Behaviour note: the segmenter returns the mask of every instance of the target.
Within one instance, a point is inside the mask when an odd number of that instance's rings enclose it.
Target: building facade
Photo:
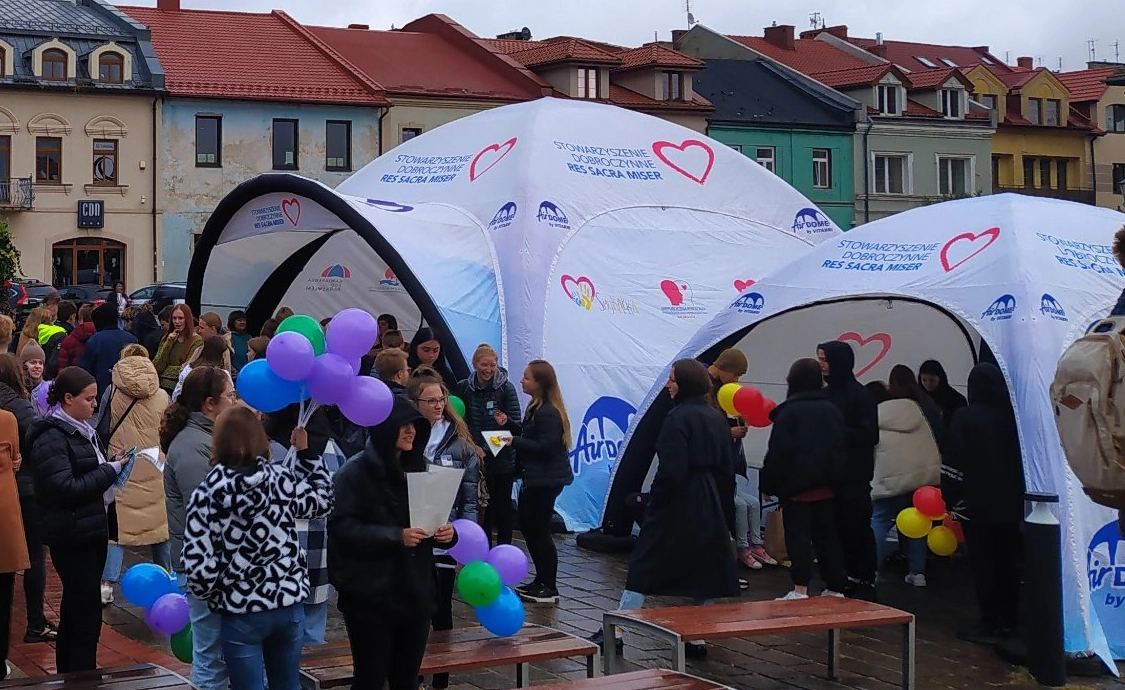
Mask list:
[[[23,275],[61,286],[76,284],[110,284],[122,280],[129,288],[152,281],[156,273],[157,238],[161,219],[157,198],[160,189],[159,166],[155,150],[160,124],[159,102],[164,89],[164,74],[153,54],[147,31],[102,1],[44,2],[0,0],[0,219],[6,220],[20,254]]]
[[[1102,134],[1093,141],[1092,167],[1093,171],[1091,186],[1095,195],[1095,202],[1099,206],[1121,210],[1125,205],[1125,64],[1107,63],[1090,63],[1087,70],[1062,73],[1057,75],[1070,92],[1072,105]]]

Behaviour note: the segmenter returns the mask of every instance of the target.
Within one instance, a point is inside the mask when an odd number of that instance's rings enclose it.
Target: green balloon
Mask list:
[[[326,351],[325,335],[323,329],[317,321],[308,315],[292,315],[280,323],[276,333],[289,332],[295,332],[305,336],[313,346],[315,355],[319,356]]]
[[[179,661],[186,663],[192,663],[193,659],[193,637],[190,622],[185,628],[171,636],[170,641],[173,654]]]
[[[496,601],[500,596],[503,585],[498,571],[491,565],[484,561],[475,561],[465,565],[457,575],[455,584],[458,592],[466,603],[474,607],[488,606]]]
[[[453,395],[448,396],[448,403],[453,410],[457,413],[457,415],[463,418],[466,412],[466,407],[464,401],[459,396]]]

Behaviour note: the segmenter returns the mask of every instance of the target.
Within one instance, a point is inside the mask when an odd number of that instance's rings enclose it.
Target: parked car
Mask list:
[[[114,291],[111,286],[93,285],[71,285],[59,289],[61,299],[74,301],[76,306],[80,307],[86,304],[92,304],[95,308],[112,298]]]
[[[141,306],[150,302],[153,313],[158,315],[166,307],[184,301],[186,297],[186,283],[178,282],[171,282],[167,283],[156,283],[140,288],[129,295],[130,303],[134,306]]]
[[[14,317],[18,323],[22,324],[27,315],[42,303],[44,298],[51,293],[58,290],[53,286],[35,279],[27,279],[18,281],[12,280],[9,291],[9,301]]]

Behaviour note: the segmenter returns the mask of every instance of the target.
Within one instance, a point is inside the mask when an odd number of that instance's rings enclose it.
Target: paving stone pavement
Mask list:
[[[897,629],[843,632],[840,680],[826,680],[827,635],[816,632],[711,642],[706,660],[688,660],[688,672],[747,690],[891,690],[899,687],[900,645]],[[882,602],[914,613],[917,617],[917,690],[947,690],[973,688],[1028,690],[1039,687],[1024,669],[1003,662],[992,650],[956,640],[956,624],[971,619],[975,608],[964,559],[932,561],[927,575],[929,588],[907,587],[893,569],[879,591]],[[527,605],[528,621],[580,635],[587,635],[600,628],[602,611],[616,606],[625,579],[627,556],[591,553],[577,548],[573,535],[557,535],[561,600],[558,606]],[[146,628],[142,611],[123,602],[118,595],[118,603],[105,608],[99,663],[103,666],[121,665],[140,661],[161,664],[186,675],[189,668],[170,656],[166,641]],[[12,623],[13,643],[10,659],[23,675],[42,675],[54,672],[54,650],[50,644],[22,644],[25,621],[22,592],[17,591]],[[668,667],[671,652],[652,639],[626,631],[623,669]],[[782,595],[791,587],[786,569],[778,567],[743,572],[752,585],[742,599],[763,600]],[[514,687],[514,669],[503,668],[453,676],[450,690],[501,690]],[[532,684],[585,677],[585,666],[576,660],[532,664]],[[1068,688],[1125,689],[1125,681],[1107,675],[1096,678],[1071,678]],[[49,617],[56,621],[60,591],[56,575],[50,573],[48,597]],[[342,617],[331,608],[327,634],[330,640],[346,638]],[[472,609],[457,600],[455,604],[456,626],[475,625]],[[139,561],[137,554],[129,554],[126,565]],[[659,598],[653,604],[683,603]]]

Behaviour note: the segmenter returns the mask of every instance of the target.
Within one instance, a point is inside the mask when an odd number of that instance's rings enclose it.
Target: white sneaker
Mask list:
[[[799,593],[794,590],[784,596],[774,599],[777,601],[784,601],[803,600],[808,598],[808,595]]]
[[[103,605],[110,605],[114,603],[114,588],[112,584],[103,582],[100,589],[101,595],[101,601]]]
[[[845,598],[845,595],[843,593],[827,590],[823,590],[820,596],[822,597],[839,598]]]
[[[905,576],[905,582],[910,585],[917,587],[926,587],[927,585],[925,575],[921,573],[915,574],[912,573]]]

